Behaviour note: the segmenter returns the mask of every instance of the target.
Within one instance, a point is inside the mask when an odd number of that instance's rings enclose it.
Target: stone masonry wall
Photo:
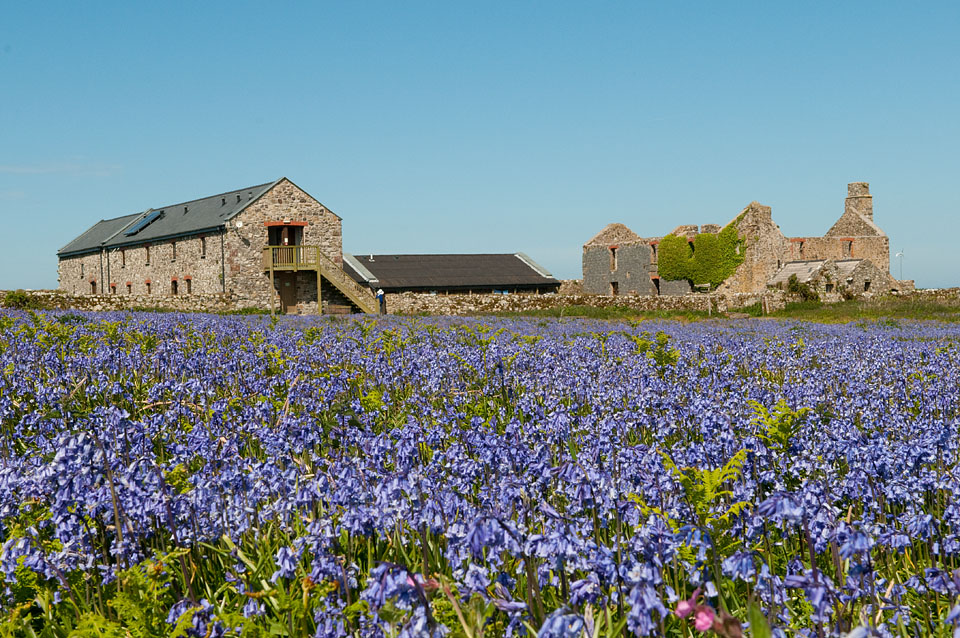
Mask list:
[[[889,271],[889,238],[885,236],[860,236],[838,237],[831,236],[827,237],[798,237],[789,239],[789,246],[783,261],[826,259],[840,260],[845,259],[869,259],[874,265],[883,270]]]
[[[742,212],[735,221],[739,235],[744,241],[744,260],[734,273],[719,287],[719,291],[743,293],[765,289],[767,282],[780,268],[787,242],[777,225],[773,222],[771,208],[752,201]]]
[[[584,246],[583,251],[584,292],[592,294],[611,294],[613,282],[617,284],[617,295],[629,294],[652,295],[656,294],[656,289],[651,279],[651,273],[656,271],[656,267],[652,260],[652,253],[650,245],[644,242],[632,242],[613,246],[591,245]],[[611,270],[612,262],[611,248],[616,248],[616,270]]]
[[[175,241],[159,241],[75,257],[61,259],[59,265],[60,290],[72,294],[111,294],[164,296],[173,294],[172,281],[177,280],[177,294],[217,294],[222,292],[221,236],[217,233],[176,239]],[[95,291],[91,283],[94,278],[97,284]],[[83,263],[83,277],[79,272]]]
[[[308,223],[303,229],[302,245],[319,246],[324,254],[338,264],[342,265],[341,219],[308,194],[285,178],[230,222],[226,237],[226,282],[227,292],[242,292],[258,300],[258,304],[267,307],[277,299],[276,285],[271,289],[269,275],[262,267],[262,251],[268,244],[268,229],[265,223],[287,220]],[[316,307],[316,293],[314,284],[312,297],[301,301],[306,304],[313,303],[314,312]],[[235,227],[238,221],[242,222],[242,228]],[[304,285],[302,289],[305,293],[308,286]]]
[[[518,294],[436,295],[420,293],[386,294],[387,311],[391,314],[417,314],[468,315],[498,312],[517,312],[570,306],[625,307],[641,310],[690,310],[708,312],[725,312],[761,302],[771,311],[785,306],[786,296],[783,292],[774,290],[761,293],[719,295],[696,294],[678,296],[628,295],[555,295]]]

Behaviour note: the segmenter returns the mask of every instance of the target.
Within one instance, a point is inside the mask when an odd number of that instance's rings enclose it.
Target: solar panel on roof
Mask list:
[[[145,217],[139,221],[132,227],[123,234],[126,236],[133,236],[141,231],[154,221],[163,215],[163,211],[152,211]]]

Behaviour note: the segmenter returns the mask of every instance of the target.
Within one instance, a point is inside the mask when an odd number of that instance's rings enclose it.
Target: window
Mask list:
[[[843,241],[843,256],[847,258],[852,257],[852,247],[853,241]]]
[[[178,295],[178,282],[175,278],[171,282],[171,287],[170,292],[172,296],[174,296]]]
[[[659,278],[654,278],[652,280],[656,290],[656,294],[660,296],[660,282]]]
[[[111,283],[110,285],[110,289],[111,295],[115,295],[117,291],[116,288],[117,288],[117,284],[115,283]]]
[[[127,294],[130,295],[132,294],[132,282],[127,281],[129,282],[126,283]]]
[[[804,248],[805,244],[806,243],[802,241],[800,242],[799,243],[799,255],[801,259],[804,257],[805,252]]]
[[[657,244],[652,244],[650,245],[651,251],[651,264],[656,264],[658,259],[657,250]]]
[[[185,279],[185,291],[188,296],[192,293],[192,279]]]
[[[618,267],[617,258],[617,247],[612,245],[609,249],[610,253],[610,271],[616,271]]]
[[[177,257],[177,242],[175,241],[171,241],[171,261],[176,261]]]
[[[610,294],[613,296],[617,296],[619,291],[618,292],[619,285],[618,287],[618,282],[611,282],[610,287]]]
[[[81,262],[80,265],[80,276],[83,277],[84,277],[85,273],[85,266],[83,262]]]
[[[205,237],[201,237],[200,240],[201,255],[200,256],[201,258],[205,258],[207,253],[207,242]]]
[[[866,292],[870,290],[871,282],[869,281],[865,281],[864,284],[864,292]]]
[[[126,264],[125,250],[120,250],[121,266],[121,268],[125,268]]]
[[[90,282],[91,288],[91,294],[96,296],[97,292],[97,285],[95,280],[91,280]]]
[[[146,244],[145,249],[145,254],[146,256],[145,265],[150,265],[150,246]]]
[[[835,285],[831,283],[827,283],[825,287],[826,291],[826,293],[830,293],[833,292],[834,286]]]
[[[152,291],[152,289],[151,283],[149,280],[145,282],[146,295],[150,295]]]

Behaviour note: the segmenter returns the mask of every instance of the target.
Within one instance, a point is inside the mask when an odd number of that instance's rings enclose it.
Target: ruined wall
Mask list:
[[[845,259],[869,259],[876,267],[889,272],[889,238],[885,236],[844,236],[802,237],[790,238],[788,242],[789,247],[782,261],[796,261],[822,259],[840,260]]]
[[[589,294],[612,294],[613,290],[612,284],[616,284],[617,295],[656,295],[657,291],[651,277],[656,271],[654,252],[650,244],[646,242],[632,242],[615,246],[587,245],[583,247],[583,291]],[[615,265],[611,253],[612,247],[616,249]]]
[[[721,292],[744,293],[764,290],[768,281],[781,267],[787,247],[787,241],[780,230],[778,225],[773,222],[771,208],[752,201],[734,221],[740,237],[744,240],[743,251],[744,259],[733,274],[717,289]]]
[[[302,245],[320,246],[322,252],[336,263],[342,266],[342,248],[341,219],[319,202],[288,180],[284,179],[268,191],[230,222],[226,236],[226,280],[227,293],[240,291],[255,298],[265,307],[276,301],[276,285],[271,289],[269,275],[262,267],[262,249],[268,245],[268,229],[265,222],[289,220],[308,223],[303,229]],[[311,297],[315,309],[316,295],[315,286]],[[243,223],[241,228],[236,227],[237,220]]]

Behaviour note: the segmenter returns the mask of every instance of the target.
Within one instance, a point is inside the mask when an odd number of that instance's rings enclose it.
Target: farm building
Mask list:
[[[344,254],[344,269],[355,281],[372,289],[381,289],[386,293],[413,292],[440,293],[556,293],[561,284],[545,269],[523,253],[510,254],[431,254],[409,255],[356,255]]]
[[[785,237],[772,219],[771,207],[753,202],[724,227],[713,224],[680,226],[664,237],[641,237],[622,224],[609,224],[583,246],[583,286],[586,293],[606,295],[674,295],[691,293],[695,289],[713,289],[722,292],[760,292],[771,286],[782,287],[792,273],[806,273],[807,282],[815,282],[827,292],[884,292],[912,287],[912,282],[899,282],[889,275],[889,238],[874,222],[872,197],[867,182],[850,183],[843,213],[823,237]],[[698,256],[697,249],[701,244],[704,250]]]
[[[376,313],[378,304],[368,288],[360,286],[343,271],[341,218],[285,177],[275,181],[185,202],[147,209],[143,212],[100,221],[58,251],[59,290],[76,295],[180,295],[230,293],[247,300],[251,305],[294,313],[314,313],[341,309]]]

